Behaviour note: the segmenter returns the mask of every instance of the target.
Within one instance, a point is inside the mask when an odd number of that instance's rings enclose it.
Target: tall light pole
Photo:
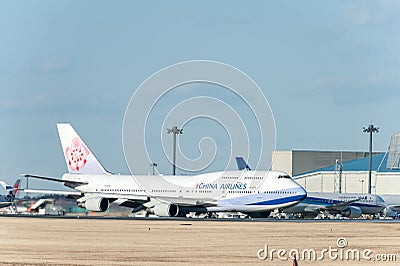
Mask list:
[[[372,124],[367,127],[363,127],[363,131],[364,133],[368,133],[370,134],[369,149],[369,167],[368,186],[368,193],[371,194],[371,183],[372,185],[371,178],[372,159],[372,137],[373,133],[378,133],[379,131],[379,127],[375,127]]]
[[[157,163],[153,163],[149,165],[152,167],[152,175],[155,175],[155,168],[157,167]]]
[[[365,180],[361,179],[358,181],[361,182],[362,186],[362,193],[363,195],[364,182],[364,181]]]
[[[342,193],[342,171],[343,166],[341,162],[339,162],[339,159],[336,159],[335,170],[335,181],[334,179],[335,185],[335,194],[337,190],[339,192],[337,193]]]
[[[176,173],[176,136],[179,134],[183,134],[183,129],[178,129],[177,126],[175,126],[171,129],[167,128],[167,134],[173,134],[173,175],[177,174]]]

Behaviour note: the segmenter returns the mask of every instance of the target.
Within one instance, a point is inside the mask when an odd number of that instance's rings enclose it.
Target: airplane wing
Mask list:
[[[101,197],[111,199],[116,199],[131,200],[147,202],[148,201],[148,197],[144,195],[121,194],[105,193],[92,192],[88,192],[82,193],[84,192],[74,191],[66,191],[52,190],[30,189],[23,189],[24,192],[29,193],[47,194],[54,195],[61,195],[73,197],[83,197],[84,195],[85,194],[89,194],[93,196]]]
[[[20,190],[25,192],[26,193],[30,193],[47,194],[59,195],[72,196],[83,196],[83,193],[76,191],[64,191],[50,190],[32,189],[20,189]]]
[[[153,198],[158,200],[170,202],[176,204],[187,206],[215,206],[217,205],[217,201],[213,200],[201,200],[200,202],[198,198],[190,198],[186,197],[182,198],[173,197],[165,196],[151,196],[150,194],[150,198]]]
[[[86,193],[100,197],[111,199],[121,199],[128,200],[141,201],[145,202],[149,201],[149,197],[146,195],[127,194],[120,194],[108,193],[90,192],[86,192]]]
[[[356,198],[351,200],[346,201],[342,201],[337,203],[335,203],[331,205],[327,205],[321,208],[320,209],[320,210],[325,211],[340,211],[342,210],[350,204],[359,200],[360,199]]]
[[[41,176],[26,174],[21,175],[27,178],[33,178],[45,180],[50,181],[65,183],[68,183],[76,185],[86,185],[89,183],[80,181],[64,180],[62,179],[49,177]]]
[[[400,205],[387,205],[386,208],[390,208],[394,210],[395,211],[399,211],[400,209]]]
[[[32,193],[46,194],[55,195],[62,195],[77,199],[85,197],[86,195],[90,195],[92,197],[100,197],[109,199],[111,203],[117,200],[117,201],[121,202],[120,205],[127,206],[135,205],[135,206],[139,203],[145,203],[150,200],[147,195],[125,194],[121,194],[107,193],[95,191],[87,191],[83,192],[75,191],[66,191],[48,190],[28,189],[24,189],[25,192]],[[34,178],[50,181],[58,182],[72,185],[69,187],[74,187],[89,184],[86,182],[70,180],[64,180],[56,178],[41,176],[26,174],[22,176],[29,178],[29,177]]]
[[[321,206],[308,206],[306,207],[305,207],[303,211],[307,213],[319,212],[323,207]]]
[[[0,209],[3,208],[7,207],[12,205],[12,202],[0,202]]]

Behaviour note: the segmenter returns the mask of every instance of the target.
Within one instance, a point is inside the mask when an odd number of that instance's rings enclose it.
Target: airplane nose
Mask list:
[[[300,191],[301,200],[304,200],[307,196],[307,192],[302,186],[301,188],[301,193]]]

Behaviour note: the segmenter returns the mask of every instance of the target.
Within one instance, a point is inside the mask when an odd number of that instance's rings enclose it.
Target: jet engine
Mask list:
[[[154,214],[160,217],[174,217],[178,215],[179,211],[179,206],[174,204],[166,204],[162,203],[154,206]]]
[[[390,206],[388,206],[381,211],[381,215],[385,217],[389,217],[396,218],[398,214],[398,211]]]
[[[84,202],[82,207],[83,207],[90,211],[101,212],[102,212],[106,211],[109,207],[109,203],[108,199],[100,197],[93,197],[88,199]]]
[[[345,209],[345,210],[341,212],[341,215],[345,216],[349,218],[357,218],[361,216],[362,214],[362,210],[358,207],[353,206],[349,206],[349,207]]]
[[[13,196],[10,194],[5,197],[6,201],[10,202],[14,200]]]

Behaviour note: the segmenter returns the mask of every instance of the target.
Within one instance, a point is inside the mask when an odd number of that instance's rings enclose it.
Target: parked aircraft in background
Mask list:
[[[236,161],[238,169],[239,170],[251,170],[250,166],[247,164],[243,157],[236,157],[236,159],[235,157]]]
[[[339,214],[346,217],[353,218],[357,218],[364,214],[376,214],[382,211],[386,207],[386,203],[380,196],[373,194],[349,193],[330,193],[308,192],[306,198],[299,203],[293,206],[282,208],[281,211],[288,213],[300,214],[303,216],[315,216],[322,212],[333,214]],[[238,169],[251,169],[242,157],[236,157]]]
[[[203,213],[212,212],[236,211],[245,213],[255,217],[267,217],[272,210],[291,206],[306,198],[306,191],[288,175],[282,172],[272,171],[229,171],[201,174],[193,176],[139,175],[117,175],[107,172],[75,131],[70,124],[57,124],[59,134],[69,173],[63,174],[62,179],[32,175],[24,176],[64,183],[68,188],[73,188],[74,192],[59,191],[25,190],[31,192],[69,195],[77,200],[78,205],[90,211],[106,211],[112,201],[122,206],[133,208],[132,212],[143,210],[154,213],[158,216],[183,216],[190,212]]]
[[[320,213],[338,214],[350,218],[357,218],[364,214],[369,214],[373,215],[381,212],[386,206],[385,202],[380,196],[372,194],[350,193],[330,193],[308,192],[307,197],[301,202],[294,206],[283,208],[282,212],[296,214],[300,213],[304,216],[315,216]]]
[[[396,218],[400,218],[400,214],[399,216],[400,210],[400,194],[382,194],[378,195],[381,196],[385,202],[386,204],[386,208],[381,212],[383,216],[388,217]]]
[[[0,181],[0,183],[7,193],[6,195],[0,195],[0,208],[8,207],[9,206],[13,205],[15,198],[18,193],[21,180],[19,179],[17,179],[13,186],[7,185],[4,181]]]

